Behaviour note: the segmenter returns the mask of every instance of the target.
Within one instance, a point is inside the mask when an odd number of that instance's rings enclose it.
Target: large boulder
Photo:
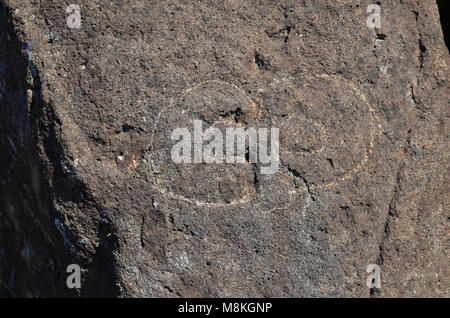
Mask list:
[[[0,295],[7,296],[236,297],[448,296],[449,280],[448,136],[449,128],[449,55],[443,39],[437,6],[432,0],[380,1],[381,23],[375,29],[368,26],[367,1],[91,1],[81,3],[81,25],[77,26],[76,6],[67,7],[67,1],[4,0],[0,5]],[[194,120],[201,120],[205,129],[215,123],[223,132],[225,128],[279,128],[279,165],[274,173],[263,174],[264,163],[248,160],[235,164],[175,163],[171,156],[171,133],[177,128],[193,129]],[[81,265],[81,289],[69,289],[66,285],[68,264]],[[369,264],[381,266],[381,289],[366,286]]]

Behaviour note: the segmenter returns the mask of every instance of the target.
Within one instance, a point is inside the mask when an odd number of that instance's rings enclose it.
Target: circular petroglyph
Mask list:
[[[374,138],[379,128],[378,118],[362,93],[350,83],[340,78],[326,75],[309,77],[302,85],[297,85],[299,99],[288,115],[273,123],[280,131],[280,167],[274,175],[260,174],[261,163],[248,162],[248,143],[246,161],[239,163],[226,163],[226,128],[256,129],[272,127],[260,127],[259,114],[256,103],[241,89],[233,84],[218,80],[205,81],[183,91],[171,100],[170,104],[160,112],[155,122],[148,155],[151,168],[150,174],[155,188],[168,198],[206,207],[223,207],[241,205],[247,205],[255,207],[262,211],[286,208],[293,204],[304,203],[308,196],[304,180],[312,180],[312,185],[317,188],[327,187],[352,177],[365,163],[372,150]],[[200,131],[204,132],[211,127],[217,128],[223,135],[223,163],[195,162],[194,125],[201,123]],[[172,131],[180,128],[189,131],[189,150],[191,162],[175,163],[171,151],[181,139],[171,140]],[[202,147],[208,142],[202,142]]]
[[[374,139],[379,131],[378,117],[360,90],[342,77],[322,75],[308,77],[303,85],[297,88],[300,92],[295,109],[280,125],[280,157],[283,163],[293,168],[308,180],[312,180],[315,188],[328,187],[353,177],[367,161],[374,145]]]
[[[155,124],[150,148],[151,176],[156,189],[168,197],[202,206],[219,207],[247,204],[253,201],[258,201],[261,196],[267,195],[267,191],[261,191],[261,187],[265,187],[268,179],[260,174],[260,167],[258,163],[249,162],[248,153],[248,142],[246,146],[246,159],[241,163],[226,163],[226,129],[231,128],[254,129],[258,132],[257,113],[257,107],[253,100],[242,90],[235,85],[222,81],[214,80],[200,83],[184,91],[178,96],[172,99],[171,103],[159,114]],[[212,127],[216,128],[223,134],[223,155],[224,161],[220,163],[195,162],[194,126],[200,124],[202,133]],[[171,153],[173,146],[182,139],[171,140],[171,135],[174,129],[184,128],[188,130],[191,138],[190,155],[191,163],[174,163]],[[280,192],[278,197],[286,196],[286,202],[291,201],[292,191],[295,187],[293,181],[288,178],[275,178],[270,184],[272,190]],[[202,147],[207,143],[203,142]]]

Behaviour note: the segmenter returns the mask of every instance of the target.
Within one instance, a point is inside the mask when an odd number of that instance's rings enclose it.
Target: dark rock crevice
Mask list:
[[[437,3],[439,8],[440,20],[444,37],[444,40],[448,50],[450,47],[450,5],[448,1],[446,0],[437,0]]]
[[[388,207],[388,212],[385,218],[385,220],[381,235],[381,239],[378,247],[379,251],[378,256],[375,263],[382,267],[384,263],[384,254],[386,251],[386,243],[390,236],[391,232],[391,226],[392,222],[395,222],[395,218],[399,218],[398,212],[396,208],[397,201],[402,190],[402,175],[405,169],[405,162],[411,153],[411,147],[412,129],[408,129],[406,139],[404,143],[403,152],[405,157],[399,164],[395,176],[395,180],[390,201]],[[374,288],[370,288],[370,297],[377,297],[381,296],[381,290]]]
[[[72,221],[67,222],[70,216],[64,213],[64,208],[76,206],[79,212],[90,206],[89,210],[102,211],[94,202],[85,185],[80,181],[68,160],[70,156],[62,145],[61,123],[52,106],[44,101],[42,96],[40,71],[33,54],[33,45],[25,42],[14,26],[21,21],[13,20],[8,7],[0,3],[0,63],[2,80],[4,84],[0,105],[0,148],[3,155],[0,164],[0,208],[3,215],[0,221],[0,244],[4,256],[0,261],[0,295],[19,296],[75,296],[81,294],[110,296],[114,295],[114,289],[108,287],[97,289],[97,282],[89,282],[89,275],[82,290],[71,290],[66,287],[66,267],[70,264],[78,264],[96,278],[101,277],[103,282],[115,282],[112,258],[114,247],[102,240],[87,248],[80,243],[81,237],[73,232],[71,228]],[[98,221],[101,213],[92,216],[92,233],[97,232],[101,238],[104,221]],[[15,210],[7,215],[3,213],[5,206]],[[91,236],[89,241],[96,241],[97,237]],[[1,277],[8,277],[6,283]]]

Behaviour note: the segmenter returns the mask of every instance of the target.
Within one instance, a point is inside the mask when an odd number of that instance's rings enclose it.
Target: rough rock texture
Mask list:
[[[368,1],[237,1],[85,1],[81,3],[82,29],[69,29],[66,24],[67,1],[0,0],[0,296],[112,296],[133,297],[222,296],[334,297],[449,296],[449,157],[449,53],[445,46],[436,4],[429,0],[381,1],[381,29],[371,29],[366,26]],[[280,127],[280,168],[275,175],[260,174],[261,164],[174,164],[170,158],[172,130],[177,127],[191,127],[194,119],[229,127]],[[82,267],[82,288],[76,291],[66,288],[66,266],[74,262]],[[368,264],[381,265],[382,290],[366,287]]]

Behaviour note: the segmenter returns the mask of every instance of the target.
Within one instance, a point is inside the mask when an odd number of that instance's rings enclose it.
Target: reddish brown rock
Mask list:
[[[235,297],[448,296],[449,259],[448,158],[449,53],[445,46],[436,4],[432,1],[381,1],[381,27],[373,30],[367,26],[367,1],[110,1],[91,1],[81,4],[81,29],[67,27],[66,1],[5,0],[0,7],[0,295],[10,296]],[[280,166],[276,174],[261,174],[261,163],[208,165],[204,164],[177,165],[170,158],[172,129],[191,126],[194,119],[229,127],[280,128]],[[66,266],[78,263],[82,269],[82,288],[76,291],[66,288]],[[381,266],[382,286],[380,290],[366,287],[368,264]]]

